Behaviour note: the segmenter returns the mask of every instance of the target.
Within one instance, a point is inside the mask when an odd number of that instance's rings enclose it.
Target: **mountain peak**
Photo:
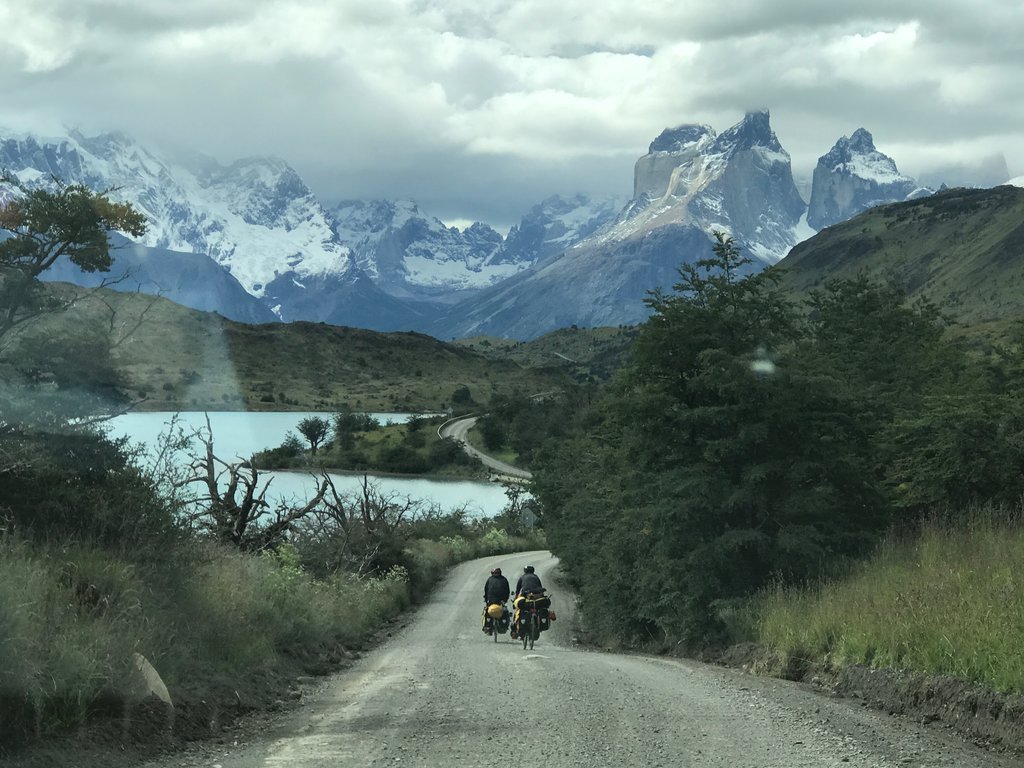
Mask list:
[[[872,152],[876,151],[872,134],[862,127],[854,131],[846,142],[851,151],[860,152]]]
[[[865,128],[859,128],[849,137],[841,137],[827,154],[819,159],[818,165],[829,169],[833,172],[848,173],[863,179],[881,184],[889,184],[895,182],[904,182],[910,180],[899,173],[895,162],[892,158],[878,151],[874,144],[872,135]]]
[[[919,187],[914,180],[900,174],[893,159],[876,149],[872,136],[865,128],[859,128],[849,137],[841,137],[829,151],[819,159],[814,173],[811,197],[808,212],[808,223],[816,230],[850,218],[860,212],[876,205],[904,200]]]
[[[782,147],[770,125],[770,114],[768,109],[747,112],[742,120],[719,135],[715,143],[715,151],[731,154],[736,151],[748,149],[759,146],[776,151],[783,151]]]
[[[673,128],[666,128],[649,146],[649,153],[662,152],[679,152],[697,146],[704,140],[715,137],[715,131],[707,124],[684,124]]]

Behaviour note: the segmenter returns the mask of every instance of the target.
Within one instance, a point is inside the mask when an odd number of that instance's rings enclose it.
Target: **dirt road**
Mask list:
[[[303,705],[246,743],[183,755],[151,765],[156,768],[204,765],[225,768],[355,768],[365,766],[572,766],[790,768],[929,766],[947,768],[1007,768],[1018,763],[957,742],[938,729],[895,720],[846,700],[832,699],[794,684],[685,661],[588,651],[573,646],[570,598],[551,575],[556,564],[545,552],[468,563],[458,567],[406,629],[307,696]],[[504,637],[497,645],[479,631],[483,584],[490,566],[498,563],[513,580],[527,562],[533,563],[553,594],[559,619],[531,653]]]
[[[481,461],[485,465],[500,475],[512,478],[530,479],[532,476],[530,472],[497,459],[482,452],[468,442],[468,434],[477,421],[477,417],[471,416],[457,419],[446,422],[439,430],[439,437],[453,439],[461,443],[465,452]]]

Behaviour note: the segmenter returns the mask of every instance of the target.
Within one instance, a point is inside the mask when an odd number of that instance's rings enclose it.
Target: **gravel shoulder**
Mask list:
[[[412,765],[421,766],[482,766],[527,759],[549,766],[719,766],[733,768],[856,766],[883,768],[912,765],[939,768],[1006,768],[1020,763],[964,743],[942,729],[893,718],[844,698],[830,698],[804,685],[691,661],[590,651],[574,644],[571,596],[557,581],[556,561],[544,552],[473,561],[459,566],[407,626],[344,671],[307,690],[301,706],[288,713],[258,720],[226,743],[199,745],[190,751],[147,764],[151,768],[206,766],[233,768]],[[489,568],[499,564],[507,574],[516,574],[527,561],[533,563],[553,594],[558,619],[531,653],[504,637],[497,644],[480,632],[481,589]]]

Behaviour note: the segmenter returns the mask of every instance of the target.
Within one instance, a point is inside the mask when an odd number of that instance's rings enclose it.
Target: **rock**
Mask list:
[[[136,735],[148,734],[169,736],[173,732],[175,709],[169,692],[158,672],[144,656],[134,652],[132,659],[133,672],[129,694],[125,710],[125,725],[127,730]]]

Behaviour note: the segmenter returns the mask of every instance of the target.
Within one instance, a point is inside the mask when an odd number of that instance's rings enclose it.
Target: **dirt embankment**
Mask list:
[[[955,732],[963,738],[990,749],[1024,756],[1024,695],[1001,693],[957,678],[854,665],[838,667],[806,660],[791,659],[785,662],[772,652],[754,643],[732,647],[724,653],[708,660],[723,665],[742,669],[754,674],[776,676],[810,685],[829,696],[859,699],[865,706],[919,723],[935,724]]]

